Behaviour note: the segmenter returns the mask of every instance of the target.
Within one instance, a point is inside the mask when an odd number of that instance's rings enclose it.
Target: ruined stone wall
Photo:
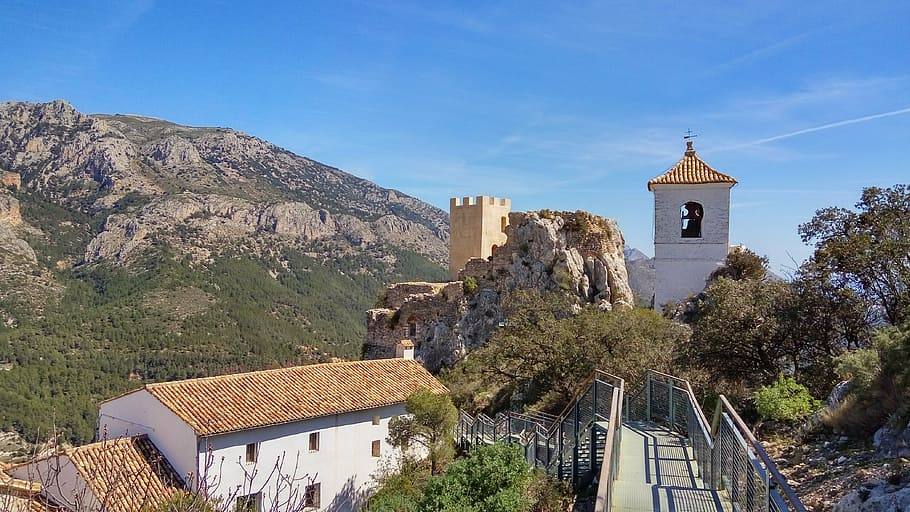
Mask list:
[[[394,284],[388,287],[379,307],[367,311],[367,338],[365,342],[363,355],[365,359],[373,359],[394,357],[396,344],[406,338],[415,344],[415,358],[424,363],[428,368],[437,369],[446,361],[451,362],[451,357],[461,357],[456,347],[446,347],[443,353],[438,347],[442,341],[457,337],[452,332],[462,315],[465,304],[463,286],[460,281],[441,283],[427,283],[419,282]]]
[[[9,189],[16,190],[21,189],[21,177],[17,172],[0,171],[0,182],[2,182],[2,186]]]

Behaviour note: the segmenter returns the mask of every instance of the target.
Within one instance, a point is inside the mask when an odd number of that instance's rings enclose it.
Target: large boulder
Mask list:
[[[910,485],[903,483],[894,484],[882,481],[868,483],[844,496],[833,507],[833,512],[903,512],[910,511]]]
[[[582,303],[595,304],[602,309],[632,308],[634,300],[625,265],[623,236],[615,221],[585,212],[553,212],[545,210],[538,212],[514,212],[509,214],[508,241],[495,251],[488,265],[468,265],[461,275],[489,283],[501,292],[517,289],[533,289],[543,292],[566,292]]]

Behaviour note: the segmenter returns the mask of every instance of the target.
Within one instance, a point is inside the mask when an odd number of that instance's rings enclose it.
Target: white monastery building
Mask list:
[[[100,507],[111,512],[136,510],[137,499],[158,504],[178,488],[199,489],[232,505],[229,509],[258,511],[285,509],[288,502],[305,503],[310,511],[356,511],[364,492],[370,490],[373,476],[382,463],[394,461],[397,455],[387,441],[389,420],[405,413],[404,401],[420,388],[443,394],[449,391],[412,358],[412,349],[399,351],[405,358],[329,363],[151,384],[102,403],[99,415],[99,439],[111,439],[74,449],[60,456],[38,460],[9,471],[14,477],[35,479],[37,473],[56,471],[59,483],[55,500],[65,504],[68,494],[110,495],[111,484],[97,481],[84,453],[105,452],[104,447],[120,446],[132,462],[117,465],[137,468],[149,491],[131,490],[129,498]]]
[[[647,182],[648,190],[654,193],[654,261],[656,273],[654,307],[659,309],[669,302],[679,301],[703,290],[711,273],[723,264],[729,250],[730,190],[738,182],[732,177],[713,169],[696,154],[691,140],[687,140],[687,148],[683,158],[664,173]]]

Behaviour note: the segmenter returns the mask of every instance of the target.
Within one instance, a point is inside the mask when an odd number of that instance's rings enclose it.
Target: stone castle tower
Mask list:
[[[512,202],[506,198],[498,198],[485,196],[450,198],[450,234],[449,269],[452,279],[457,279],[459,272],[470,258],[487,258],[491,256],[493,248],[501,246],[508,240],[505,232]]]
[[[729,226],[730,190],[737,182],[733,177],[714,170],[695,153],[692,140],[687,140],[687,147],[683,158],[663,174],[648,181],[647,187],[654,195],[654,259],[656,278],[653,305],[658,309],[670,301],[679,301],[703,289],[710,274],[723,263],[729,250]]]

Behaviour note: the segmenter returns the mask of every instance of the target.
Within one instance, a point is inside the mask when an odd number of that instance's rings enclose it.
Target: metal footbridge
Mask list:
[[[480,444],[507,442],[521,445],[529,464],[571,484],[578,495],[576,510],[626,512],[650,511],[671,512],[806,512],[804,507],[766,452],[724,396],[720,395],[711,423],[707,420],[688,381],[649,369],[640,388],[627,394],[624,379],[599,371],[591,376],[563,413],[557,416],[508,412],[492,418],[483,414],[474,417],[461,411],[455,437],[464,450]]]

